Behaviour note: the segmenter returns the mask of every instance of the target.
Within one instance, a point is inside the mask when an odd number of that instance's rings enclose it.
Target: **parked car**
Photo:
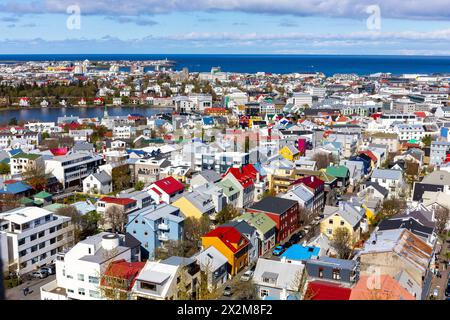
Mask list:
[[[246,271],[241,277],[240,280],[243,281],[249,281],[253,276],[254,272],[251,270]]]
[[[306,234],[307,233],[303,230],[300,230],[298,233],[300,237],[301,240]]]
[[[283,246],[279,245],[273,249],[272,253],[274,256],[278,256],[282,254],[285,250],[285,248]]]
[[[223,291],[223,296],[227,296],[228,297],[232,295],[233,294],[232,290],[230,286],[226,286]]]
[[[32,277],[35,278],[43,279],[47,277],[48,275],[48,273],[42,270],[38,271],[36,271],[32,273]]]
[[[55,266],[46,266],[41,268],[40,267],[40,271],[47,272],[48,275],[52,275],[55,274],[56,270]]]
[[[302,237],[301,237],[299,233],[295,233],[297,234],[294,234],[290,237],[289,242],[292,244],[294,244],[300,241]]]
[[[446,297],[450,297],[450,280],[447,284],[447,286],[444,293]]]
[[[438,298],[439,294],[440,288],[438,285],[433,291],[432,295],[434,298]]]

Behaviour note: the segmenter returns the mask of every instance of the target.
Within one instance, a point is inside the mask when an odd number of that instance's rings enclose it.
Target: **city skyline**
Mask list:
[[[116,0],[91,2],[87,1],[17,0],[0,2],[1,54],[90,53],[132,53],[199,54],[231,53],[242,54],[364,54],[389,55],[450,55],[450,18],[445,1],[437,0],[428,2],[426,8],[418,1],[399,2],[379,1],[304,1],[300,2],[287,0],[276,2],[251,0],[247,1],[172,1],[168,3],[158,0],[142,0],[124,4]]]

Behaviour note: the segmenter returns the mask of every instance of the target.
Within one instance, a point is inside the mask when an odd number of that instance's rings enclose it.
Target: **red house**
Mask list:
[[[320,179],[314,176],[310,176],[299,179],[292,183],[292,185],[297,185],[302,184],[308,188],[308,189],[314,193],[313,208],[314,211],[319,211],[323,210],[325,203],[325,192],[324,194],[325,186],[325,182]]]
[[[164,202],[168,204],[172,203],[176,200],[178,195],[183,193],[185,188],[183,184],[171,176],[160,180],[153,183],[148,189],[150,194],[155,201],[159,203]]]
[[[259,213],[261,212],[266,214],[276,223],[277,239],[277,243],[285,239],[293,233],[299,226],[299,203],[293,200],[269,196],[254,204],[246,210],[249,212]]]

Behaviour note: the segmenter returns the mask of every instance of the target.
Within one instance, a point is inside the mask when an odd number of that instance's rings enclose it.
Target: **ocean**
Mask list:
[[[322,72],[328,76],[338,73],[355,73],[361,75],[366,75],[379,72],[398,74],[410,73],[417,74],[450,73],[450,56],[407,56],[345,55],[282,55],[204,54],[112,54],[68,55],[64,54],[42,55],[25,55],[0,55],[0,62],[25,61],[58,61],[83,60],[87,59],[92,61],[99,60],[109,61],[116,60],[154,60],[167,59],[176,61],[174,69],[179,70],[185,67],[191,72],[209,72],[212,67],[221,67],[222,71],[248,73],[265,72],[283,74],[295,72]]]

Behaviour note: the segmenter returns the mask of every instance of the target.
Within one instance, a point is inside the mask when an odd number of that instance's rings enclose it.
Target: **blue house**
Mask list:
[[[364,174],[368,174],[370,172],[371,168],[371,158],[363,154],[359,155],[350,157],[349,160],[352,161],[359,161],[363,163],[364,173]]]
[[[281,260],[293,261],[300,261],[304,262],[311,259],[318,257],[320,252],[320,248],[312,246],[303,246],[298,244],[294,244],[285,251],[281,256]]]
[[[142,259],[154,258],[154,252],[156,248],[164,247],[162,246],[169,241],[178,241],[182,240],[184,222],[184,218],[181,214],[179,209],[168,204],[162,204],[158,205],[151,205],[131,213],[128,216],[128,222],[126,226],[126,231],[141,242],[141,255]]]

